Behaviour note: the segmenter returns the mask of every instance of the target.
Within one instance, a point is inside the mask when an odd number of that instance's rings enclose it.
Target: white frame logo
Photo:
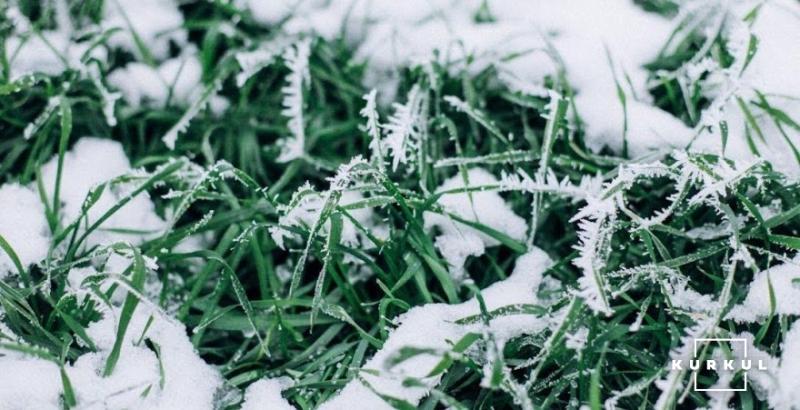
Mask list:
[[[694,340],[693,347],[693,358],[697,359],[698,353],[698,342],[727,342],[731,344],[735,342],[743,343],[744,360],[748,360],[747,339],[741,338],[699,338]],[[694,371],[692,376],[693,382],[693,390],[699,392],[738,392],[747,391],[748,385],[748,370],[743,371],[744,386],[741,388],[698,388],[697,383],[697,378],[698,372]]]

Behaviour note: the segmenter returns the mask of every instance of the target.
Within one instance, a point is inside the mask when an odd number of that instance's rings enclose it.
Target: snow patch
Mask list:
[[[24,268],[43,260],[47,255],[50,243],[50,230],[45,215],[45,210],[40,198],[33,190],[17,184],[11,183],[0,186],[0,234],[13,249]],[[9,272],[18,272],[10,257],[2,250],[0,250],[0,280]]]
[[[527,222],[517,215],[498,193],[490,190],[481,190],[472,192],[444,193],[437,202],[445,211],[465,220],[479,223],[505,234],[518,241],[524,241],[527,228]],[[446,215],[426,211],[423,217],[426,229],[438,228],[442,233],[435,238],[435,244],[450,267],[450,271],[455,279],[464,279],[464,264],[468,256],[481,256],[487,247],[496,246],[501,243],[476,229],[454,220]],[[468,171],[466,184],[463,176],[459,173],[447,180],[437,189],[437,193],[471,187],[496,186],[500,183],[492,174],[481,168],[473,168]]]

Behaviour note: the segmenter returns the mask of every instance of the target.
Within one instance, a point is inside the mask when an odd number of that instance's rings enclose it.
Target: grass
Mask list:
[[[584,145],[578,119],[569,117],[565,98],[546,121],[548,100],[490,86],[497,74],[490,68],[476,74],[454,73],[439,65],[406,69],[400,74],[399,101],[416,85],[424,96],[422,127],[426,130],[413,165],[383,172],[376,163],[365,163],[354,184],[368,199],[343,208],[335,191],[330,191],[319,223],[309,227],[283,226],[294,235],[281,250],[270,234],[295,193],[305,182],[325,193],[337,167],[370,152],[370,134],[362,129],[364,67],[354,62],[346,44],[314,39],[309,65],[311,82],[305,90],[306,157],[279,164],[277,140],[289,134],[281,108],[287,68],[277,62],[260,71],[240,88],[234,84],[235,62],[231,55],[249,41],[267,39],[275,35],[222,1],[182,5],[191,40],[199,47],[205,83],[232,103],[220,118],[202,110],[186,117],[187,107],[118,108],[116,127],[106,125],[98,87],[72,70],[55,77],[36,75],[8,83],[8,68],[0,88],[0,174],[3,182],[35,183],[42,164],[55,154],[60,158],[81,135],[105,136],[121,142],[135,166],[150,170],[147,176],[130,176],[151,196],[160,212],[173,211],[176,223],[162,235],[132,249],[137,261],[124,275],[132,288],[142,290],[145,258],[157,258],[163,289],[155,303],[174,307],[175,317],[187,326],[192,343],[206,361],[219,366],[229,389],[243,388],[261,377],[290,376],[297,383],[283,394],[299,408],[313,408],[334,395],[387,339],[394,318],[416,305],[463,302],[488,285],[508,276],[516,258],[529,246],[475,222],[470,225],[502,243],[466,264],[475,286],[457,286],[423,222],[423,212],[438,212],[436,187],[452,175],[477,164],[497,175],[521,170],[544,177],[549,172],[576,185],[586,175],[613,182],[630,159],[608,153],[592,154]],[[664,286],[669,274],[685,277],[700,294],[727,295],[722,310],[743,298],[753,274],[800,248],[800,188],[764,163],[731,181],[716,173],[723,160],[710,156],[692,156],[684,163],[672,157],[665,161],[666,175],[644,175],[605,191],[609,197],[621,193],[626,209],[615,218],[599,251],[604,261],[597,273],[610,315],[596,314],[575,291],[583,274],[572,262],[578,259],[579,225],[571,220],[587,203],[556,192],[512,190],[503,194],[513,209],[533,222],[532,243],[556,259],[547,274],[571,291],[555,293],[555,305],[528,314],[564,313],[563,320],[551,330],[514,339],[505,346],[499,366],[523,387],[520,394],[497,381],[484,388],[483,355],[463,352],[487,340],[473,333],[454,343],[452,354],[442,361],[442,381],[418,408],[516,408],[519,394],[528,396],[536,408],[599,408],[614,392],[633,391],[618,401],[620,408],[652,408],[661,393],[652,382],[664,376],[664,366],[695,317],[672,305]],[[90,350],[91,342],[82,329],[98,317],[91,303],[77,299],[64,285],[69,269],[87,264],[94,250],[82,246],[90,232],[100,227],[103,217],[82,231],[78,222],[63,220],[58,210],[59,191],[45,202],[53,237],[52,256],[40,266],[18,266],[21,274],[0,287],[5,322],[25,344],[3,347],[22,349],[64,364]],[[693,126],[704,103],[695,85],[681,86],[678,79],[665,78],[651,90],[657,104]],[[370,237],[371,248],[341,244],[342,225],[358,207],[374,207],[391,230],[387,240]],[[762,325],[741,325],[719,319],[714,331],[721,336],[747,330],[758,335],[759,347],[775,354],[790,320],[776,315]],[[732,262],[731,238],[704,240],[686,235],[689,230],[730,219],[734,215],[750,216],[734,229],[733,243],[753,256],[754,267]],[[697,52],[704,39],[693,35],[680,39],[682,46],[652,64],[652,71],[680,66]],[[707,406],[708,396],[677,388],[667,408]],[[207,250],[180,254],[173,246],[189,236],[199,234],[213,238]],[[748,391],[732,399],[736,409],[767,408],[765,403]],[[566,336],[580,329],[588,331],[588,343],[578,354],[566,346]],[[707,180],[720,180],[723,188],[708,201],[690,201],[707,187]],[[134,311],[140,299],[131,292],[124,303],[119,332],[124,333],[126,312]],[[572,91],[564,78],[549,78],[547,86],[568,97]],[[235,16],[244,18],[232,36],[222,35],[222,24]],[[671,217],[645,227],[637,217],[652,217],[669,208]],[[104,70],[131,60],[132,56],[114,52]],[[72,6],[73,13],[97,20],[95,7]],[[46,7],[32,6],[39,25],[48,25]],[[670,2],[652,1],[646,6],[667,13],[673,10]],[[168,150],[160,138],[177,132],[176,150]],[[738,101],[744,110],[769,107],[768,102]],[[790,116],[772,110],[776,122],[796,127]],[[768,218],[759,211],[779,199],[780,209]],[[118,344],[106,363],[105,374],[113,373]],[[703,175],[685,181],[690,163]],[[239,396],[233,395],[219,407],[236,408]],[[13,256],[13,249],[0,237],[1,249]],[[64,407],[76,401],[67,388]],[[359,268],[370,272],[364,280],[357,280]],[[203,172],[203,178],[186,179],[190,172]],[[380,117],[385,123],[392,111],[381,109]],[[410,404],[388,398],[397,409]],[[679,395],[688,395],[681,406],[673,402]],[[628,329],[637,320],[641,325],[635,333]],[[170,189],[180,195],[164,197]],[[186,125],[180,134],[173,126]]]

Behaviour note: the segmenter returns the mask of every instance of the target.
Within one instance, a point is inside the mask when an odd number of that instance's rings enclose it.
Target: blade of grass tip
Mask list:
[[[619,81],[615,64],[610,51],[607,46],[604,46],[608,64],[611,70],[616,89],[616,93],[623,110],[623,127],[622,140],[623,138],[622,155],[624,158],[628,158],[628,139],[627,135],[628,131],[628,119],[627,96]]]
[[[112,374],[121,353],[122,346],[128,326],[133,316],[133,313],[139,302],[139,297],[132,292],[128,292],[124,301],[119,320],[115,341],[103,371],[103,378]],[[132,265],[132,277],[131,284],[134,289],[138,291],[142,291],[144,286],[146,271],[144,260],[138,248],[128,245],[121,245],[128,248],[134,253],[134,257]]]
[[[550,92],[550,101],[547,106],[548,110],[547,119],[544,132],[544,139],[542,143],[540,160],[537,172],[537,177],[540,181],[545,179],[551,158],[553,146],[560,130],[560,125],[565,122],[569,101],[560,94],[555,92]],[[527,247],[531,248],[533,245],[538,224],[539,214],[542,203],[542,197],[541,193],[534,193],[533,198],[533,204],[531,208],[531,218],[530,229],[526,243]]]
[[[729,127],[727,121],[723,120],[719,121],[719,126],[722,140],[721,153],[724,157],[729,135]]]
[[[312,246],[317,236],[337,205],[341,196],[341,192],[333,190],[327,198],[318,218],[315,222],[310,232],[303,251],[292,273],[288,295],[290,299],[299,286],[304,267]]]
[[[72,110],[70,100],[65,96],[59,97],[60,115],[60,126],[61,130],[58,148],[58,153],[56,177],[53,189],[52,208],[53,220],[50,221],[51,232],[55,232],[59,220],[60,198],[60,188],[63,171],[64,159],[72,129]]]
[[[333,212],[330,217],[330,227],[328,236],[323,253],[323,264],[315,284],[312,306],[312,311],[310,317],[310,324],[312,330],[313,325],[319,309],[323,295],[323,289],[327,270],[330,263],[333,258],[336,246],[339,244],[343,227],[341,214],[337,212]]]
[[[761,342],[766,335],[775,314],[776,308],[776,301],[774,289],[768,270],[767,274],[768,296],[769,296],[770,308],[769,315],[765,323],[763,323],[756,336],[754,342],[757,346]]]
[[[740,71],[739,75],[741,76],[747,68],[757,52],[759,43],[759,39],[754,34],[750,34],[750,37],[748,43],[748,47],[745,61]]]
[[[18,256],[11,246],[0,233],[0,248],[8,255],[18,272],[23,283],[27,287],[31,287],[30,278],[27,272],[24,268]]]
[[[479,333],[471,333],[466,334],[456,342],[450,352],[458,355],[463,353],[478,340],[482,337]],[[433,377],[443,373],[454,363],[453,354],[446,354],[434,368],[430,371],[426,377]]]
[[[742,98],[737,96],[736,101],[745,117],[746,122],[756,133],[761,141],[766,144],[766,140],[762,130],[751,111],[747,105],[747,104]]]
[[[63,391],[63,399],[64,406],[68,409],[75,407],[77,403],[76,397],[71,383],[69,378],[62,364],[59,369],[62,383]]]
[[[244,311],[248,321],[258,340],[263,353],[267,353],[268,349],[258,329],[255,318],[256,314],[251,302],[247,296],[245,289],[235,272],[225,260],[216,255],[212,255],[209,259],[214,259],[223,267],[223,271],[228,277],[238,301]]]
[[[342,321],[354,327],[361,337],[369,342],[374,348],[379,349],[383,346],[383,342],[371,335],[355,322],[343,307],[330,303],[322,303],[320,307],[321,311],[329,316]]]
[[[771,234],[773,235],[769,235],[769,241],[777,244],[789,249],[800,250],[800,237],[789,236],[785,235]]]
[[[210,82],[204,88],[197,100],[194,101],[179,119],[167,132],[161,139],[170,150],[174,149],[179,135],[187,130],[192,119],[206,106],[208,102],[222,87],[223,83],[238,65],[235,59],[230,54],[223,57],[218,64],[221,68]]]
[[[607,341],[602,348],[600,358],[592,371],[591,378],[589,396],[590,405],[592,410],[602,410],[601,401],[601,371],[603,368],[603,364],[605,361],[605,357],[607,349]]]

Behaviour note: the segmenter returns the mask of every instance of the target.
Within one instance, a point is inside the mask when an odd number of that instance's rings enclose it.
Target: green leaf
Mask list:
[[[106,377],[112,374],[120,355],[125,337],[126,332],[139,301],[139,297],[132,292],[128,292],[123,304],[117,328],[116,338],[112,349],[106,361],[105,367],[103,371],[103,376]],[[130,246],[130,250],[134,253],[134,258],[132,266],[132,277],[131,284],[135,290],[142,291],[146,276],[146,270],[144,260],[138,248]]]

